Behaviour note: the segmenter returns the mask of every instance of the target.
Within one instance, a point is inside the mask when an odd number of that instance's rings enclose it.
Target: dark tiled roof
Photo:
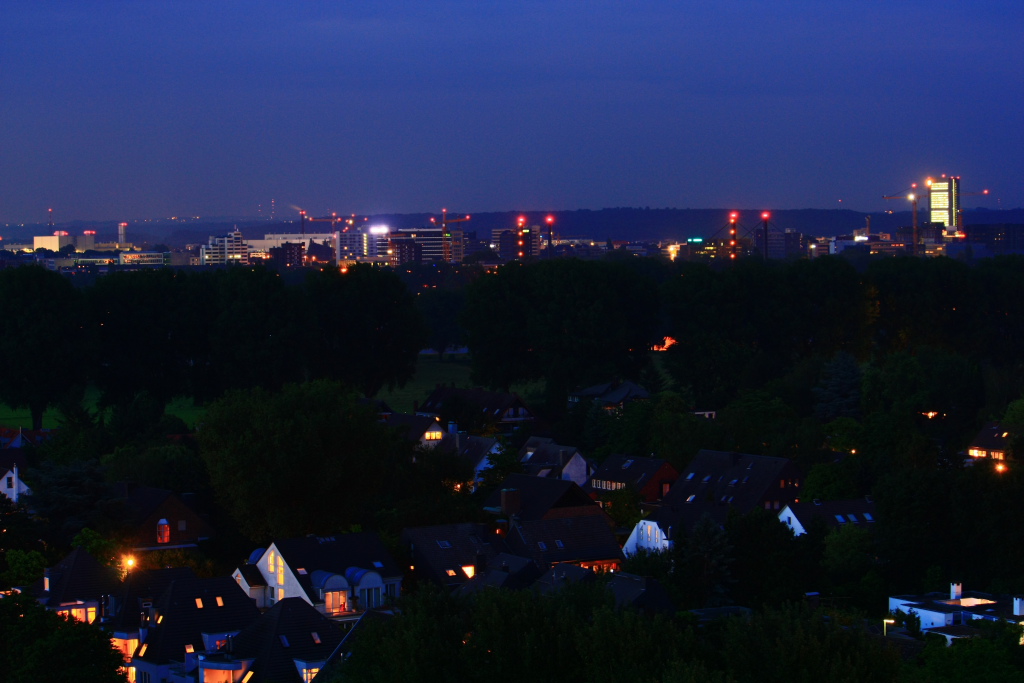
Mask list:
[[[489,565],[486,572],[479,573],[471,580],[456,589],[454,594],[463,596],[472,594],[488,588],[503,588],[514,590],[525,588],[534,582],[541,575],[541,570],[533,559],[509,553],[501,553],[494,560],[493,564]]]
[[[250,587],[263,586],[267,585],[265,578],[259,568],[253,564],[245,564],[238,567],[243,579]]]
[[[473,566],[476,572],[492,566],[497,555],[506,550],[504,540],[484,524],[472,523],[463,523],[437,526],[408,528],[402,532],[402,541],[410,548],[417,573],[443,585],[456,586],[465,583],[469,578],[462,568],[466,566]]]
[[[518,453],[520,461],[535,464],[555,464],[562,465],[579,450],[574,446],[557,444],[552,438],[535,436],[529,438]]]
[[[615,573],[610,577],[608,586],[615,597],[617,607],[632,607],[647,613],[665,613],[670,614],[675,612],[675,607],[671,598],[662,584],[654,578],[648,577],[643,577],[627,573]]]
[[[819,518],[830,528],[853,525],[867,528],[871,527],[875,519],[875,502],[862,498],[854,499],[830,501],[805,501],[791,503],[787,505],[806,530],[812,519]]]
[[[1006,430],[1000,427],[999,422],[989,422],[977,433],[970,443],[969,448],[976,448],[990,451],[994,450],[998,451],[1007,452],[1009,448],[1011,434]]]
[[[343,639],[343,633],[337,625],[301,598],[293,597],[278,602],[255,621],[248,625],[233,639],[231,658],[253,660],[250,670],[253,674],[248,683],[301,683],[302,679],[295,664],[295,660],[307,662],[326,662]]]
[[[494,447],[498,443],[496,438],[476,436],[461,435],[460,440],[460,445],[458,453],[459,458],[469,464],[471,467],[476,468],[485,457],[489,455]]]
[[[596,573],[589,569],[570,564],[559,564],[551,567],[533,584],[533,588],[542,594],[546,595],[560,591],[567,585],[583,582],[591,582],[597,579]]]
[[[102,596],[116,593],[120,586],[117,570],[113,568],[104,566],[95,558],[82,548],[75,548],[71,553],[53,567],[46,570],[49,574],[49,591],[44,591],[45,580],[41,579],[34,583],[30,591],[43,604],[52,610],[65,603],[99,601]]]
[[[197,653],[204,650],[202,634],[233,633],[241,630],[260,616],[255,604],[230,576],[210,578],[188,578],[172,581],[154,606],[159,622],[150,618],[147,636],[135,654],[138,659],[155,664],[163,664],[173,661],[183,661],[187,645],[191,645]],[[217,598],[221,599],[222,605],[218,605]],[[196,601],[202,600],[202,608]],[[145,652],[140,656],[144,644]]]
[[[571,517],[525,521],[512,524],[507,539],[510,549],[519,554],[533,558],[542,566],[566,562],[573,563],[623,559],[622,551],[605,516],[589,516]]]
[[[780,479],[791,461],[784,458],[707,450],[700,451],[682,473],[663,500],[662,506],[650,516],[663,528],[690,529],[705,512],[719,523],[724,523],[731,507],[743,515],[749,512],[774,488],[778,490]]]
[[[116,612],[109,624],[104,625],[111,631],[122,633],[136,633],[140,626],[144,602],[155,604],[173,581],[182,579],[195,578],[195,574],[189,567],[148,570],[134,569],[127,573],[119,593],[113,596]]]
[[[377,572],[384,578],[401,577],[404,573],[376,534],[372,532],[361,532],[324,537],[309,536],[275,541],[274,545],[292,570],[305,569],[308,576],[319,570],[344,575],[346,568],[355,567]]]
[[[609,457],[590,478],[594,480],[610,481],[623,483],[637,490],[641,489],[657,476],[660,470],[668,464],[663,458],[637,457],[617,454]]]
[[[392,413],[384,420],[384,424],[397,430],[406,438],[411,441],[419,441],[427,431],[433,428],[446,434],[446,430],[434,418],[421,415],[416,415],[404,413]]]
[[[577,485],[573,481],[540,478],[522,474],[513,474],[508,476],[499,489],[491,494],[485,502],[485,508],[500,509],[502,489],[514,489],[519,492],[520,508],[517,517],[522,520],[534,520],[557,514],[559,509],[572,514],[579,512],[579,508],[595,508],[599,514],[601,510],[591,498]],[[591,512],[587,510],[580,513]]]

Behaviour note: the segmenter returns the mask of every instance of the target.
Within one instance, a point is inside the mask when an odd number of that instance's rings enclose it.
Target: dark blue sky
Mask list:
[[[881,197],[927,175],[948,172],[963,176],[965,189],[992,188],[990,198],[967,198],[964,205],[1008,208],[1024,205],[1024,5],[1021,0],[963,2],[787,1],[646,2],[483,0],[385,2],[218,0],[4,0],[0,7],[0,222],[42,221],[51,205],[58,221],[196,215],[253,215],[274,197],[281,217],[294,205],[319,213],[568,209],[618,206],[779,208],[838,207],[865,211],[889,208]]]

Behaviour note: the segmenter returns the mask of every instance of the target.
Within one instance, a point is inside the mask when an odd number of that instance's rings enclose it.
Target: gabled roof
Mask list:
[[[642,488],[655,478],[662,469],[668,466],[674,474],[676,470],[663,459],[646,457],[635,457],[618,454],[608,457],[605,461],[591,477],[592,480],[598,480],[620,482],[638,490]]]
[[[4,449],[15,448],[22,448],[26,446],[37,446],[43,443],[51,437],[52,431],[47,429],[33,430],[27,430],[19,428],[0,427],[0,448]]]
[[[830,528],[850,526],[858,526],[862,528],[870,528],[875,521],[875,503],[864,498],[829,501],[805,501],[789,503],[788,507],[806,530],[812,518],[819,518]]]
[[[650,398],[650,393],[643,387],[630,381],[610,382],[596,385],[573,392],[570,396],[570,400],[595,400],[604,405],[622,405],[629,401],[646,399]]]
[[[671,598],[664,586],[657,579],[620,572],[612,575],[609,580],[608,586],[614,596],[617,608],[632,607],[647,613],[665,613],[670,614],[675,612],[675,607]]]
[[[532,558],[542,566],[566,562],[570,563],[619,560],[623,559],[622,550],[604,516],[595,515],[514,522],[510,527],[507,538],[508,547],[518,554]]]
[[[664,498],[661,507],[649,517],[663,528],[690,529],[705,512],[718,522],[723,524],[731,507],[741,514],[749,513],[767,494],[770,489],[779,487],[780,478],[791,462],[784,458],[701,449],[683,472]]]
[[[347,568],[354,567],[377,572],[385,579],[399,577],[404,574],[375,532],[361,532],[322,537],[311,536],[273,541],[274,545],[281,556],[293,571],[304,569],[309,576],[315,571],[324,571],[344,575]]]
[[[529,438],[520,450],[518,454],[525,473],[537,477],[560,477],[563,469],[578,451],[577,447],[558,444],[551,438],[534,436]]]
[[[243,564],[238,569],[243,579],[249,587],[262,587],[267,585],[265,578],[257,565],[253,564]]]
[[[597,514],[601,513],[600,507],[577,485],[573,481],[540,478],[522,474],[513,474],[508,476],[499,489],[493,492],[485,502],[485,509],[500,511],[502,499],[502,490],[514,490],[518,492],[519,510],[516,514],[520,520],[534,520],[554,515],[594,513],[590,510],[580,510],[580,508],[594,508]]]
[[[1009,448],[1011,435],[1009,431],[1000,427],[1000,422],[988,422],[975,436],[969,444],[969,448],[975,448],[990,451],[994,450],[1006,452]]]
[[[173,581],[195,577],[194,571],[186,567],[149,570],[133,569],[128,572],[122,583],[120,592],[113,595],[115,612],[110,622],[105,625],[110,631],[121,633],[136,633],[140,627],[143,603],[155,604]]]
[[[442,387],[435,388],[419,408],[419,412],[438,415],[442,412],[445,403],[449,400],[455,398],[463,402],[477,405],[486,416],[491,419],[500,420],[508,409],[516,407],[527,408],[518,394],[489,391],[481,388],[466,388]],[[527,412],[532,416],[532,411]]]
[[[435,526],[407,528],[402,533],[402,541],[409,546],[418,573],[445,586],[459,586],[471,578],[462,568],[472,566],[474,574],[491,566],[498,555],[507,549],[502,537],[497,535],[485,524],[473,523],[463,523]]]
[[[461,435],[458,457],[474,468],[478,467],[482,462],[493,450],[498,443],[497,439],[489,437]]]
[[[467,582],[455,590],[454,594],[464,596],[469,595],[490,588],[503,588],[514,590],[525,588],[534,582],[541,575],[541,570],[533,559],[509,553],[500,553],[488,567],[486,572],[476,574],[473,579]]]
[[[433,417],[403,413],[393,413],[384,418],[384,424],[397,430],[408,440],[418,442],[429,431],[439,431],[447,435],[445,430]]]
[[[233,638],[231,658],[253,660],[250,670],[254,674],[247,682],[301,683],[302,679],[295,664],[296,660],[310,663],[317,662],[326,662],[343,639],[343,634],[338,626],[303,599],[292,596],[277,603]]]
[[[121,585],[116,569],[102,565],[98,560],[82,548],[76,548],[54,567],[44,570],[49,577],[49,591],[44,590],[46,579],[40,579],[33,584],[30,591],[42,604],[51,609],[56,609],[65,603],[99,601],[102,596],[116,593]]]
[[[149,620],[147,635],[136,651],[135,658],[154,664],[163,664],[173,661],[183,661],[187,646],[191,645],[195,652],[202,652],[204,648],[203,634],[236,633],[259,617],[259,609],[231,577],[193,578],[173,580],[153,607],[157,618]]]

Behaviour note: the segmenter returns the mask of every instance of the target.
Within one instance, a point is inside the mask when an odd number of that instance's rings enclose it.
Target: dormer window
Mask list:
[[[437,441],[442,439],[443,433],[442,431],[432,431],[425,432],[425,439],[428,441]]]
[[[170,525],[166,519],[161,518],[158,522],[157,529],[157,544],[165,544],[170,542]]]

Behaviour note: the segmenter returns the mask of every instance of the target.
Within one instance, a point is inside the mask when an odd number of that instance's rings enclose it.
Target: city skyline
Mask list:
[[[317,4],[288,9],[278,3],[50,3],[8,4],[0,34],[0,81],[5,106],[0,109],[0,223],[45,223],[51,207],[58,222],[181,215],[254,216],[274,198],[280,219],[299,206],[311,212],[416,213],[451,206],[470,213],[528,208],[562,210],[624,206],[678,207],[846,208],[866,212],[907,209],[881,197],[943,173],[962,176],[964,192],[992,190],[963,205],[1006,209],[1024,205],[1024,129],[1018,121],[1024,100],[1024,64],[1015,39],[1024,25],[1020,3],[992,1],[930,12],[931,5],[914,1],[895,7],[873,2],[839,8],[811,3],[728,2],[706,7],[655,2],[636,9],[596,2],[582,12],[567,3],[518,3],[513,6],[450,2],[425,7],[400,1],[372,7]]]

